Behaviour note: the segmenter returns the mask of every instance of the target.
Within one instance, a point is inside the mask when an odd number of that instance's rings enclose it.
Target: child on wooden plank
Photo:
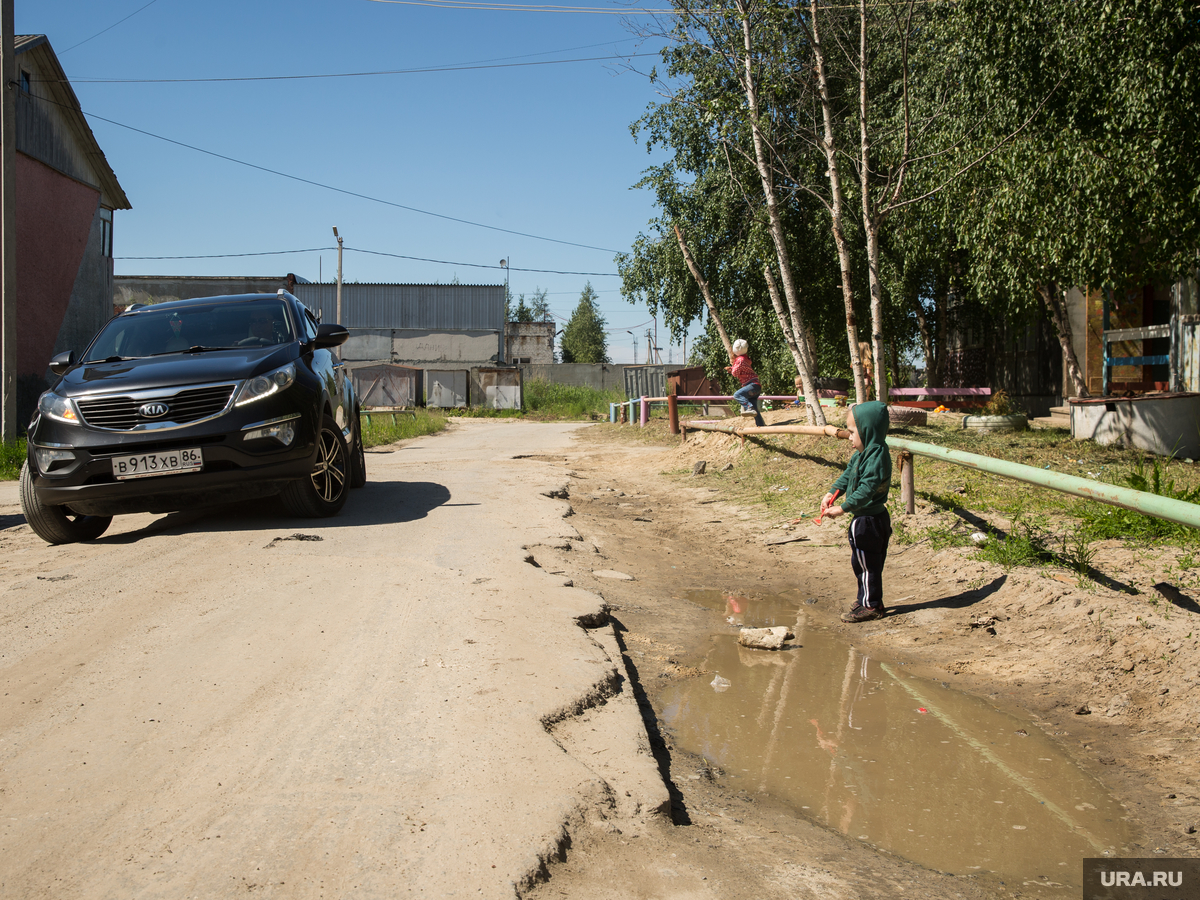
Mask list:
[[[766,425],[758,409],[757,400],[761,393],[761,387],[758,376],[753,369],[748,355],[748,344],[744,339],[737,339],[732,344],[733,355],[730,366],[725,367],[725,371],[732,373],[742,386],[733,395],[742,408],[741,415],[746,416],[754,416],[756,426]]]

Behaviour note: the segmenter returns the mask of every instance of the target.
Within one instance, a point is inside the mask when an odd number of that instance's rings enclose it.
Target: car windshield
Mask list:
[[[207,304],[153,306],[112,319],[98,335],[87,352],[87,362],[126,359],[185,352],[271,346],[295,340],[285,303],[275,298],[252,301],[215,302]]]

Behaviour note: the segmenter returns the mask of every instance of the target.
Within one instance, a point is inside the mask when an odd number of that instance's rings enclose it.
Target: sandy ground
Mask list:
[[[444,434],[369,455],[370,482],[333,521],[296,522],[266,503],[198,515],[124,517],[101,541],[50,549],[23,526],[13,484],[0,489],[0,896],[66,898],[228,896],[250,892],[282,897],[514,896],[592,898],[958,897],[1057,896],[1053,890],[929,871],[806,820],[766,796],[737,791],[701,761],[675,749],[652,712],[660,685],[696,675],[712,614],[683,598],[686,589],[804,590],[817,599],[809,614],[833,623],[854,592],[839,528],[798,526],[799,542],[770,545],[783,523],[725,500],[709,480],[668,475],[699,460],[737,466],[741,448],[724,436],[667,447],[611,441],[611,429],[466,420]],[[1199,710],[1195,588],[1173,578],[1172,559],[1113,546],[1096,558],[1108,586],[1081,587],[1037,569],[1001,573],[953,549],[935,553],[918,543],[890,557],[886,577],[894,612],[885,620],[845,629],[856,646],[1023,711],[1130,807],[1144,855],[1197,856],[1200,809],[1194,766]]]
[[[403,448],[368,455],[369,487],[354,493],[341,516],[328,520],[290,520],[266,503],[205,514],[118,517],[108,535],[87,545],[48,547],[22,523],[13,482],[0,489],[0,683],[0,898],[289,897],[514,897],[562,849],[568,831],[591,817],[645,817],[668,805],[610,626],[587,631],[577,623],[600,609],[600,598],[530,565],[526,545],[560,546],[580,538],[565,519],[564,476],[537,457],[566,445],[575,426],[468,422]],[[565,727],[584,719],[598,725],[599,737]]]
[[[537,552],[540,564],[602,594],[611,607],[673,797],[675,826],[653,827],[634,836],[595,832],[576,838],[576,847],[532,896],[583,898],[717,897],[1060,896],[1062,892],[1033,883],[1003,885],[984,878],[951,878],[910,865],[808,822],[764,796],[736,792],[699,759],[677,751],[657,728],[652,706],[659,690],[674,679],[694,677],[715,615],[682,598],[687,589],[801,591],[815,600],[807,614],[832,624],[854,599],[843,526],[805,524],[793,528],[762,510],[724,502],[718,481],[674,474],[706,459],[710,470],[737,462],[743,450],[727,436],[709,435],[667,448],[618,440],[597,430],[581,434],[576,452],[566,456],[575,526],[604,556],[600,563],[569,552]],[[1126,805],[1138,838],[1131,855],[1200,856],[1200,795],[1195,766],[1200,709],[1198,657],[1200,614],[1195,586],[1178,579],[1177,552],[1141,551],[1115,543],[1101,547],[1093,564],[1102,582],[1083,585],[1060,570],[1020,569],[1005,573],[955,548],[934,552],[921,543],[893,547],[884,578],[893,612],[884,620],[853,626],[838,624],[852,644],[872,657],[903,662],[914,671],[982,696],[1031,720]],[[631,582],[596,574],[597,566],[635,576]],[[808,539],[770,546],[782,533]],[[933,514],[919,510],[913,528]]]

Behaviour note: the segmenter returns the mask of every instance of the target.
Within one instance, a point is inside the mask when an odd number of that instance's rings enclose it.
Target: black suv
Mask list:
[[[348,332],[342,325],[319,324],[294,295],[282,290],[275,294],[217,296],[134,307],[105,325],[78,359],[73,351],[56,356],[49,367],[62,378],[42,396],[28,430],[28,455],[20,477],[20,501],[28,524],[42,538],[54,544],[98,538],[107,528],[113,515],[136,512],[166,512],[277,494],[290,514],[311,517],[335,515],[345,503],[348,488],[365,485],[366,474],[357,403],[347,371],[332,349],[347,340]]]

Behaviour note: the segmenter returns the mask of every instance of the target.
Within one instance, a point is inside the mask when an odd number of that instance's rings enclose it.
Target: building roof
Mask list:
[[[83,113],[78,99],[48,40],[47,35],[17,35],[15,39],[15,51],[18,57],[27,53],[37,58],[39,68],[43,74],[39,84],[59,108],[62,120],[71,131],[82,149],[104,198],[113,209],[132,209],[131,205],[98,143]]]

